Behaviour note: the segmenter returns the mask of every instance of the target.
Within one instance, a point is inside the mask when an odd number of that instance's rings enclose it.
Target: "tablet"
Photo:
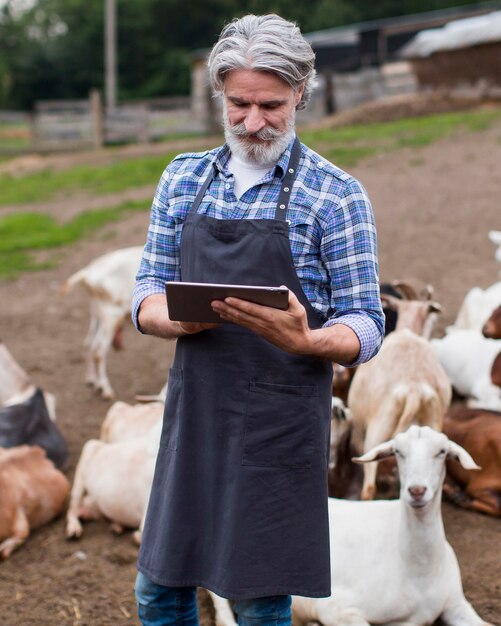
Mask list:
[[[204,323],[208,322],[217,323],[222,321],[219,315],[212,309],[211,304],[212,300],[223,300],[230,296],[267,306],[284,310],[288,309],[288,294],[289,290],[285,287],[236,285],[226,284],[200,283],[168,281],[165,286],[170,319],[174,321],[199,322]]]

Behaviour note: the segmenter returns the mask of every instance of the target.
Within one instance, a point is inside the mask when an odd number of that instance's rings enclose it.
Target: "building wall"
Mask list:
[[[485,44],[465,49],[438,52],[426,58],[412,60],[411,63],[420,86],[425,87],[452,87],[464,84],[474,85],[482,82],[501,87],[501,42]]]

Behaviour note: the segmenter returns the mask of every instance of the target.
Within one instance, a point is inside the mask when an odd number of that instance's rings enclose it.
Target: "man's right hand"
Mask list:
[[[169,339],[175,339],[182,336],[194,334],[220,325],[216,323],[205,323],[183,322],[173,321],[169,319],[166,297],[164,294],[155,294],[145,298],[141,303],[138,314],[138,321],[141,332],[147,334]]]
[[[215,323],[207,323],[185,322],[177,322],[185,334],[194,334],[205,330],[215,328],[221,324]]]

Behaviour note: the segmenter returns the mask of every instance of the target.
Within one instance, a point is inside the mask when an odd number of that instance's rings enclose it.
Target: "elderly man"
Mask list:
[[[314,53],[295,25],[275,15],[248,15],[225,26],[208,59],[211,84],[222,97],[226,145],[208,152],[178,155],[164,172],[154,200],[148,238],[137,279],[133,317],[141,332],[177,340],[175,359],[169,375],[161,442],[139,558],[136,596],[143,625],[197,624],[196,589],[200,585],[234,601],[239,624],[290,624],[290,594],[318,597],[330,595],[327,483],[332,361],[353,366],[375,356],[382,340],[383,322],[378,286],[375,227],[370,203],[360,183],[300,143],[295,134],[295,111],[304,107],[315,85]],[[284,311],[233,298],[211,303],[221,319],[221,324],[170,321],[164,290],[166,280],[177,281],[286,286],[290,289],[288,309]]]

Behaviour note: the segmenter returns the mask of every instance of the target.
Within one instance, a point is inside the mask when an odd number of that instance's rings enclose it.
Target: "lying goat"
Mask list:
[[[494,339],[501,339],[501,305],[494,310],[490,316],[486,321],[483,326],[482,331],[483,336],[487,338]]]
[[[100,437],[101,442],[116,443],[122,441],[132,440],[146,435],[151,431],[152,427],[158,424],[162,419],[164,407],[163,403],[159,401],[150,402],[143,404],[131,405],[121,401],[116,401],[109,409],[101,426]]]
[[[80,520],[89,520],[107,518],[112,522],[112,529],[116,532],[121,532],[126,528],[139,529],[134,535],[135,543],[140,543],[142,525],[151,487],[162,425],[161,421],[145,436],[131,440],[108,443],[98,440],[90,440],[85,443],[76,468],[67,515],[67,524],[66,533],[68,538],[79,538],[83,531]]]
[[[396,624],[408,626],[429,626],[439,619],[447,626],[489,626],[478,615],[465,598],[457,558],[445,535],[441,513],[441,498],[446,458],[455,458],[467,469],[479,469],[470,455],[462,448],[448,439],[445,435],[427,427],[412,426],[409,430],[367,452],[355,461],[365,463],[396,455],[400,478],[400,499],[363,502],[329,499],[330,548],[331,552],[331,597],[318,599],[294,596],[292,603],[293,624],[297,626],[314,622],[327,626],[368,626],[372,624]],[[235,626],[235,620],[227,601],[211,593],[216,611],[216,626]]]
[[[459,330],[472,330],[481,331],[483,326],[496,307],[500,305],[501,301],[501,280],[484,289],[477,287],[470,289],[466,295],[461,305],[455,321],[452,325],[447,327],[446,332],[449,333]]]
[[[431,344],[452,385],[458,394],[466,397],[468,406],[494,410],[501,410],[501,387],[494,383],[493,378],[501,364],[499,355],[501,351],[501,341],[485,338],[478,330],[455,330],[440,338],[431,339]]]
[[[443,434],[426,427],[413,427],[354,460],[365,463],[396,455],[401,485],[399,500],[383,500],[371,502],[356,502],[331,499],[329,503],[331,538],[332,596],[324,599],[293,598],[294,621],[297,625],[316,620],[326,626],[385,624],[396,623],[408,626],[426,626],[439,619],[448,626],[486,626],[464,597],[458,563],[452,548],[446,539],[441,514],[441,495],[445,472],[445,462],[448,457],[456,458],[465,469],[478,469],[470,455]]]
[[[0,558],[7,559],[14,550],[24,543],[29,536],[30,530],[46,524],[62,512],[69,492],[69,483],[63,473],[56,469],[40,447],[24,445],[6,449],[0,448],[0,491],[1,497],[0,520]]]
[[[55,397],[49,393],[37,388],[29,376],[13,357],[4,344],[0,342],[0,447],[9,448],[25,444],[42,446],[48,457],[60,468],[64,468],[68,460],[68,449],[65,441],[55,422]]]
[[[443,431],[450,439],[459,444],[471,454],[481,466],[481,471],[469,471],[454,461],[447,461],[447,477],[444,487],[444,493],[449,500],[463,508],[477,511],[501,518],[501,412],[481,409],[471,409],[459,406],[447,413],[444,420]]]
[[[0,340],[0,407],[5,407],[15,405],[24,402],[33,396],[36,390],[36,386],[27,373],[14,358],[7,348],[4,343]],[[44,392],[44,397],[50,417],[54,422],[56,418],[56,406],[55,397],[50,392]]]
[[[107,353],[112,345],[118,349],[121,345],[121,338],[124,321],[130,316],[132,295],[136,276],[142,253],[142,247],[131,247],[114,251],[97,258],[88,265],[68,278],[62,288],[62,293],[66,293],[78,283],[88,291],[90,302],[90,326],[85,342],[87,347],[86,364],[86,382],[96,388],[104,398],[110,399],[115,396],[107,375],[106,366]]]

